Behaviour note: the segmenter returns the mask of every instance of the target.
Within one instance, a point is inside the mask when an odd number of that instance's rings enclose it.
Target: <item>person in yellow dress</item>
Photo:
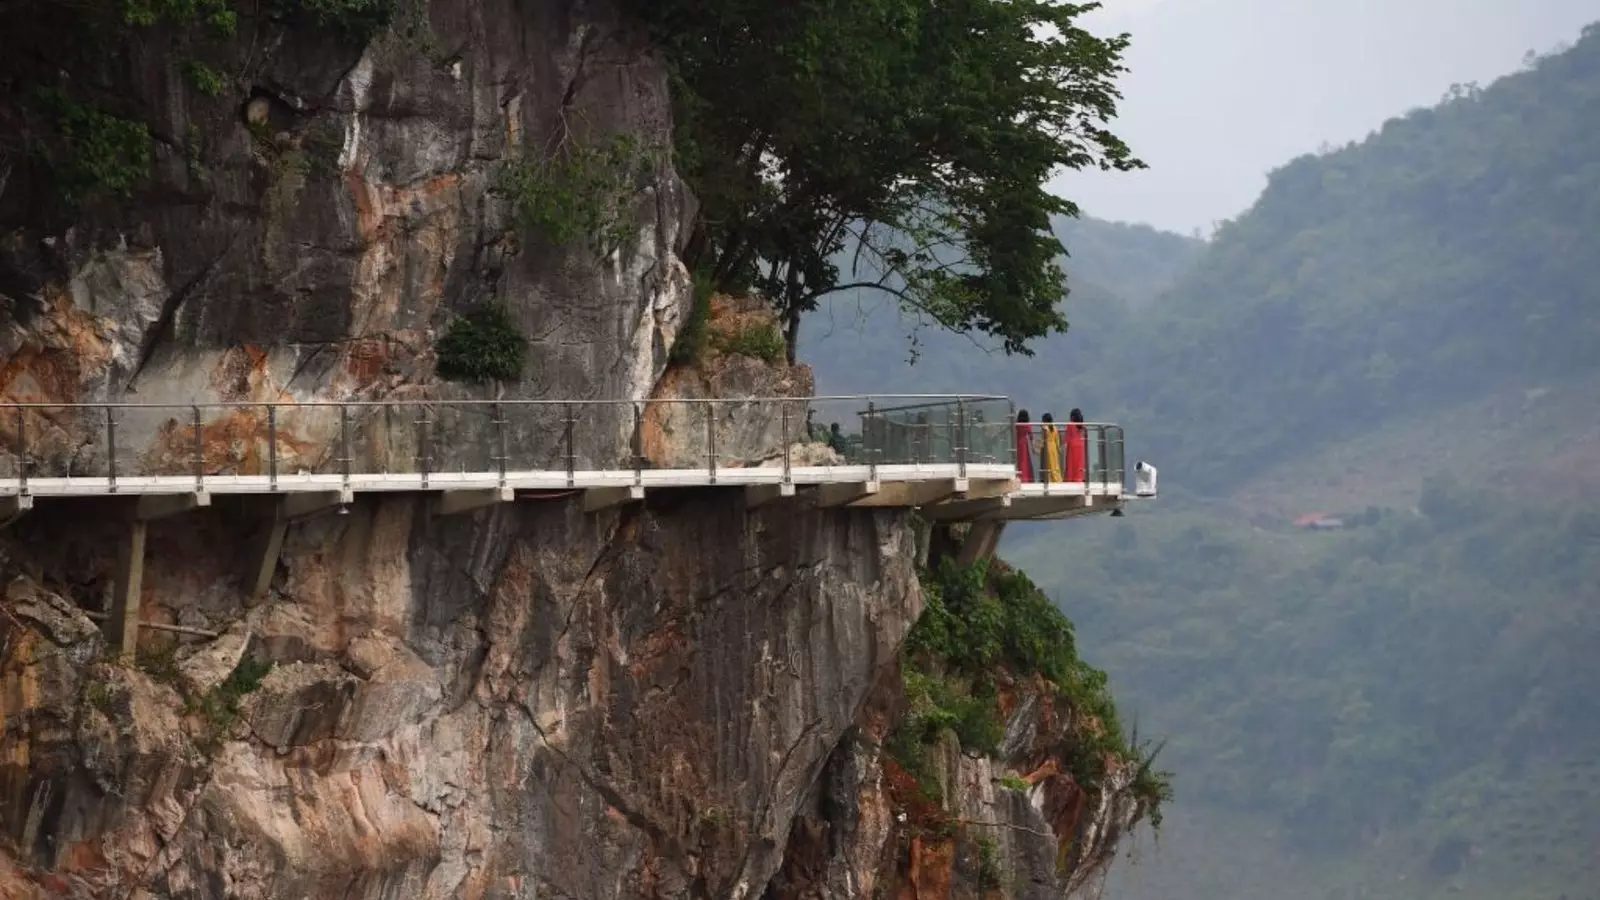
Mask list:
[[[1042,451],[1040,456],[1046,482],[1063,482],[1062,453],[1061,434],[1054,424],[1052,414],[1046,413],[1042,418]]]

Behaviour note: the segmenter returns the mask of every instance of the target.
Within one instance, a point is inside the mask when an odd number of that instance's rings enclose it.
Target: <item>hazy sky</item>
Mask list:
[[[1244,212],[1264,187],[1266,172],[1326,142],[1337,144],[1362,138],[1392,116],[1439,101],[1452,82],[1487,82],[1519,68],[1525,53],[1576,40],[1583,25],[1600,19],[1600,0],[1105,0],[1105,8],[1086,20],[1097,33],[1130,32],[1133,42],[1126,59],[1131,71],[1121,81],[1124,98],[1116,130],[1151,168],[1132,174],[1070,173],[1054,186],[1098,218],[1145,222],[1185,233]]]

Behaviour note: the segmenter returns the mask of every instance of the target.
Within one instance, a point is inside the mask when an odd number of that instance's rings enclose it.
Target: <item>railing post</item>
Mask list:
[[[108,405],[105,409],[106,415],[107,449],[108,481],[109,492],[115,493],[117,489],[116,442],[116,424],[114,407]]]
[[[204,470],[205,466],[204,443],[202,414],[198,405],[192,405],[193,436],[194,444],[193,448],[194,454],[192,461],[196,484],[195,489],[197,493],[204,491]]]
[[[957,422],[956,435],[960,445],[955,448],[957,459],[959,475],[960,479],[967,479],[968,447],[966,413],[964,402],[958,397],[957,402]]]
[[[781,435],[782,469],[783,467],[782,483],[786,485],[792,483],[791,460],[791,444],[789,436],[789,401],[780,399],[781,421]]]
[[[643,411],[643,403],[636,400],[633,404],[633,422],[631,446],[635,479],[635,484],[642,485],[642,474],[644,461],[642,425]]]
[[[426,407],[422,406],[416,423],[417,427],[418,452],[417,459],[421,480],[422,489],[427,490],[429,486],[429,477],[431,470],[431,451],[429,429],[430,424]]]
[[[493,406],[494,422],[496,433],[496,445],[497,449],[496,458],[500,487],[504,488],[507,484],[508,452],[507,422],[504,413],[503,405],[497,401]]]
[[[575,486],[575,470],[576,458],[574,442],[575,418],[572,403],[563,403],[564,421],[564,436],[566,479],[568,488]]]
[[[1101,448],[1100,456],[1101,468],[1101,479],[1103,492],[1109,489],[1110,481],[1110,465],[1109,440],[1106,425],[1099,425],[1099,437]]]
[[[1005,443],[1009,446],[1011,463],[1014,472],[1018,471],[1019,457],[1019,448],[1016,433],[1017,408],[1014,402],[1008,399],[1007,404],[1007,414],[1004,435]]]
[[[268,464],[269,488],[271,492],[276,493],[278,486],[278,461],[276,404],[267,406],[268,448]]]
[[[883,430],[877,427],[875,408],[873,401],[868,398],[866,419],[864,423],[863,433],[863,448],[866,452],[869,469],[869,481],[877,482],[877,454],[880,450],[874,446],[874,442],[868,439],[868,435],[875,433],[884,438]]]
[[[344,489],[349,490],[351,481],[352,456],[349,408],[341,403],[339,407],[340,425],[341,455],[340,462]]]
[[[27,430],[27,408],[19,406],[17,412],[18,455],[19,477],[19,490],[22,495],[28,495],[28,470],[29,466],[28,457]]]
[[[717,470],[717,456],[715,436],[715,418],[716,406],[715,401],[706,401],[707,436],[708,444],[708,461],[709,483],[715,485]]]

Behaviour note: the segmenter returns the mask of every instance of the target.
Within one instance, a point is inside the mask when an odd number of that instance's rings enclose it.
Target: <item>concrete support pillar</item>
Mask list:
[[[957,554],[957,564],[963,566],[970,566],[981,560],[989,560],[994,556],[1005,525],[1005,521],[979,521],[972,524]]]
[[[114,578],[112,605],[106,624],[107,641],[124,656],[131,657],[136,653],[140,618],[140,608],[147,523],[144,519],[134,519],[128,523],[127,535],[120,548]]]
[[[287,517],[277,516],[268,521],[251,549],[249,559],[249,579],[246,583],[247,593],[245,600],[247,608],[257,606],[265,597],[274,576],[289,522]]]

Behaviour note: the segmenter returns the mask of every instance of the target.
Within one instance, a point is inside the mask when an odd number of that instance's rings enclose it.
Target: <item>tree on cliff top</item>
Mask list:
[[[1075,205],[1044,190],[1045,182],[1060,169],[1143,167],[1107,126],[1119,97],[1114,85],[1127,37],[1100,39],[1075,26],[1076,18],[1096,5],[1043,0],[811,0],[627,0],[631,9],[650,25],[673,66],[679,168],[702,202],[687,251],[688,263],[729,293],[755,290],[770,300],[787,324],[791,356],[800,316],[832,292],[865,287],[892,293],[909,308],[954,331],[980,331],[1002,339],[1006,352],[1028,354],[1027,341],[1067,327],[1058,307],[1065,281],[1056,263],[1063,249],[1048,227],[1051,215],[1076,215]]]

